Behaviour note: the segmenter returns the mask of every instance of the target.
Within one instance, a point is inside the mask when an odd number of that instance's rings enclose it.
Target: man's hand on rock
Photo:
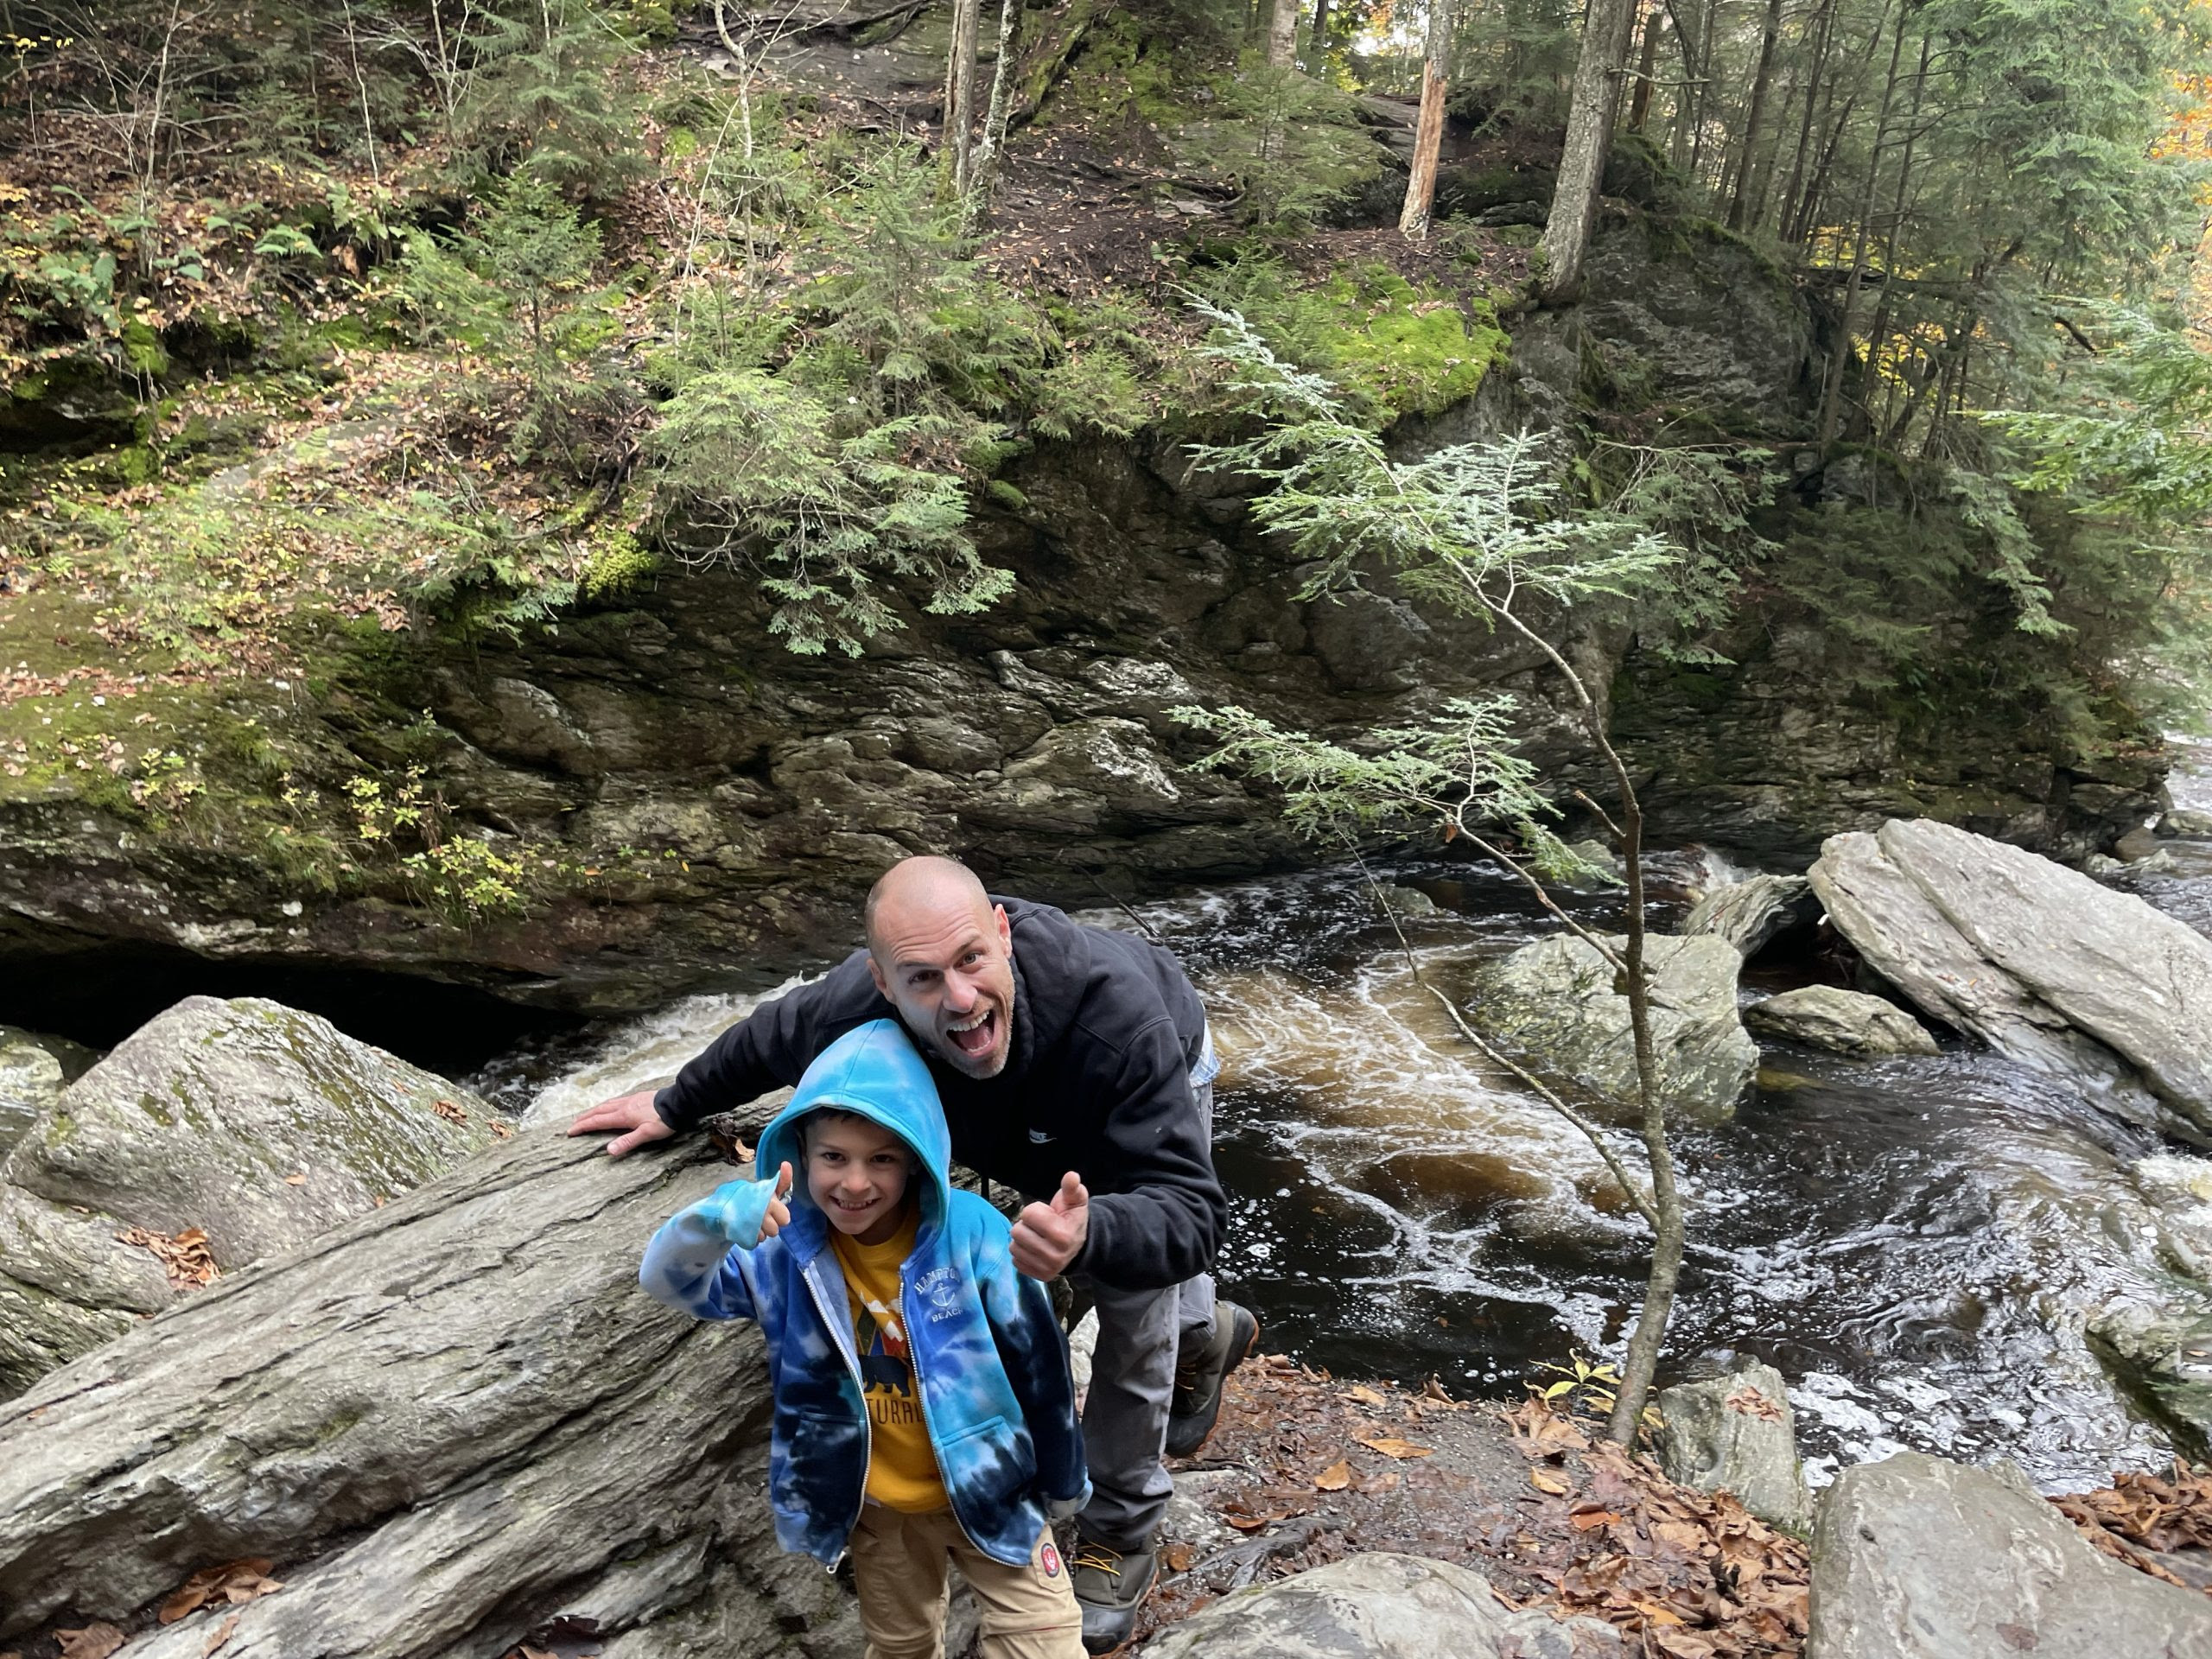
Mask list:
[[[676,1133],[659,1116],[654,1106],[655,1090],[647,1090],[604,1101],[582,1114],[570,1126],[568,1135],[622,1130],[605,1148],[609,1156],[620,1157],[648,1143],[670,1137]]]
[[[1087,1239],[1089,1194],[1077,1173],[1069,1171],[1048,1203],[1031,1203],[1020,1211],[1012,1228],[1011,1255],[1019,1271],[1039,1281],[1049,1281],[1060,1275],[1081,1251]]]

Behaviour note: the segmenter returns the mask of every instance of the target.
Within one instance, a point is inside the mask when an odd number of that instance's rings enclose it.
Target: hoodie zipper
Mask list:
[[[817,1310],[829,1329],[833,1343],[844,1362],[860,1395],[864,1449],[863,1479],[859,1499],[842,1532],[849,1538],[857,1522],[866,1502],[866,1473],[872,1465],[873,1449],[872,1421],[866,1401],[866,1386],[852,1350],[851,1321],[849,1312],[842,1323],[831,1316],[825,1291],[817,1277],[816,1262],[809,1261],[801,1271]],[[834,1573],[849,1550],[842,1548],[837,1561],[829,1569]]]
[[[921,1351],[911,1292],[903,1267],[901,1272],[901,1308],[907,1320],[906,1338],[910,1365],[913,1372],[917,1402],[942,1485],[945,1488],[949,1510],[968,1542],[984,1554],[960,1513],[958,1501],[938,1450],[938,1440],[930,1417]]]

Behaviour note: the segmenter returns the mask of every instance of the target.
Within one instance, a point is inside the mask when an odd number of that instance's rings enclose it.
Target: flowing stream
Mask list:
[[[1235,1207],[1221,1281],[1260,1313],[1266,1345],[1348,1376],[1437,1377],[1455,1394],[1515,1397],[1553,1365],[1619,1341],[1640,1291],[1643,1233],[1583,1137],[1509,1078],[1486,1071],[1417,978],[1450,990],[1478,957],[1510,950],[1548,927],[1524,893],[1493,872],[1462,864],[1398,865],[1377,874],[1424,891],[1440,909],[1408,924],[1402,949],[1356,869],[1255,882],[1085,919],[1148,930],[1178,951],[1206,998],[1226,1070],[1217,1088],[1217,1157]],[[1909,1446],[1971,1460],[2009,1454],[2050,1491],[2101,1484],[2113,1469],[2162,1465],[2164,1440],[2131,1414],[2082,1341],[2084,1312],[2109,1297],[2157,1295],[2156,1203],[2212,1200],[2212,1164],[2098,1113],[2073,1091],[1980,1051],[1948,1046],[1941,1057],[1856,1063],[1770,1046],[1756,1090],[1727,1126],[1678,1135],[1692,1214],[1690,1249],[1662,1382],[1756,1355],[1789,1378],[1812,1477]],[[669,1074],[755,999],[704,995],[637,1021],[518,1050],[474,1079],[486,1092],[550,1118]],[[2190,918],[2212,914],[2212,858],[2197,850],[2189,873],[2143,878],[2145,895]],[[1654,923],[1672,925],[1688,889],[1732,873],[1686,855],[1662,858]],[[1571,901],[1594,921],[1619,902],[1599,894]]]

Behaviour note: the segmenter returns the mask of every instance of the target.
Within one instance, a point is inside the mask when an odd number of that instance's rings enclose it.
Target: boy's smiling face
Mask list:
[[[838,1116],[821,1118],[806,1128],[806,1175],[810,1196],[837,1230],[868,1245],[880,1244],[895,1235],[904,1217],[905,1199],[912,1172],[912,1156],[905,1142],[886,1128],[862,1118]]]

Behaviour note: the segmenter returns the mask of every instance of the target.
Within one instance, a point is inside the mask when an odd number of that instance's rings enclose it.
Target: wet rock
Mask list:
[[[1619,1103],[1635,1101],[1637,1081],[1627,998],[1617,990],[1615,969],[1585,942],[1562,933],[1524,947],[1479,972],[1469,1012],[1484,1030],[1536,1060],[1538,1067],[1566,1074]],[[1646,939],[1652,1031],[1661,1092],[1669,1109],[1707,1124],[1729,1118],[1758,1065],[1758,1052],[1737,1012],[1736,985],[1742,958],[1725,940],[1709,936],[1690,938],[1655,936]]]
[[[2212,1053],[2201,1037],[2212,1015],[2212,942],[2138,899],[2032,853],[1930,820],[1891,820],[1875,834],[1853,833],[1831,838],[1808,874],[1834,925],[1857,948],[1866,963],[1926,1012],[2021,1062],[2086,1084],[2120,1113],[2199,1142],[2212,1141]]]
[[[1147,1659],[1617,1659],[1627,1651],[1619,1635],[1608,1625],[1586,1617],[1560,1621],[1541,1609],[1509,1612],[1481,1575],[1451,1564],[1399,1554],[1378,1554],[1354,1557],[1226,1597],[1146,1645]]]
[[[1776,995],[1752,1005],[1742,1014],[1746,1027],[1759,1035],[1856,1058],[1938,1054],[1936,1039],[1910,1014],[1882,998],[1827,986],[1812,986]]]
[[[2162,815],[2154,829],[2154,833],[2162,837],[2212,838],[2212,811],[2202,809],[2176,807],[2169,810]]]
[[[1661,1391],[1657,1402],[1663,1421],[1657,1440],[1662,1465],[1671,1480],[1703,1491],[1732,1491],[1750,1512],[1773,1525],[1802,1534],[1810,1529],[1814,1509],[1795,1447],[1794,1417],[1783,1378],[1770,1365],[1752,1363],[1724,1376],[1675,1386]]]
[[[1575,892],[1599,893],[1622,887],[1625,880],[1623,861],[1607,843],[1592,837],[1567,844],[1567,849],[1585,867],[1554,884]]]
[[[2161,1287],[2164,1293],[2156,1302],[2119,1297],[2090,1312],[2083,1328],[2088,1344],[2120,1391],[2145,1416],[2158,1424],[2184,1455],[2193,1459],[2212,1459],[2212,1287],[2177,1281]]]
[[[2101,1555],[2008,1464],[1982,1471],[1913,1452],[1844,1471],[1822,1499],[1814,1541],[1808,1659],[2115,1659],[2121,1655],[2171,1659],[2212,1651],[2212,1599],[2159,1582]]]
[[[1711,891],[1696,903],[1681,930],[1685,936],[1711,935],[1726,939],[1747,960],[1784,931],[1817,919],[1818,906],[1804,877],[1762,874]]]
[[[0,1155],[3,1155],[38,1116],[51,1108],[68,1083],[82,1074],[98,1058],[95,1052],[67,1040],[0,1024]]]
[[[1373,890],[1373,895],[1399,918],[1421,918],[1436,913],[1440,906],[1420,889],[1391,883],[1378,883]]]
[[[432,1179],[493,1140],[491,1109],[456,1086],[346,1036],[324,1020],[261,1000],[192,997],[148,1024],[72,1084],[0,1165],[0,1394],[7,1394],[185,1295],[161,1254],[179,1234],[202,1233],[207,1260],[223,1273],[307,1243],[335,1224]],[[141,1243],[118,1236],[141,1229]]]
[[[213,1609],[133,1637],[134,1656],[195,1659],[235,1615],[225,1659],[391,1659],[408,1655],[502,1653],[556,1614],[597,1622],[593,1650],[626,1659],[690,1652],[797,1656],[801,1630],[814,1653],[841,1652],[840,1590],[816,1564],[775,1551],[762,1489],[768,1426],[766,1365],[756,1327],[700,1322],[656,1304],[634,1284],[639,1249],[657,1224],[729,1174],[702,1140],[654,1155],[609,1160],[592,1144],[534,1130],[292,1254],[235,1274],[53,1376],[0,1412],[0,1639],[19,1637],[55,1618],[126,1620],[209,1563],[264,1554],[279,1561],[285,1589],[242,1607]]]

